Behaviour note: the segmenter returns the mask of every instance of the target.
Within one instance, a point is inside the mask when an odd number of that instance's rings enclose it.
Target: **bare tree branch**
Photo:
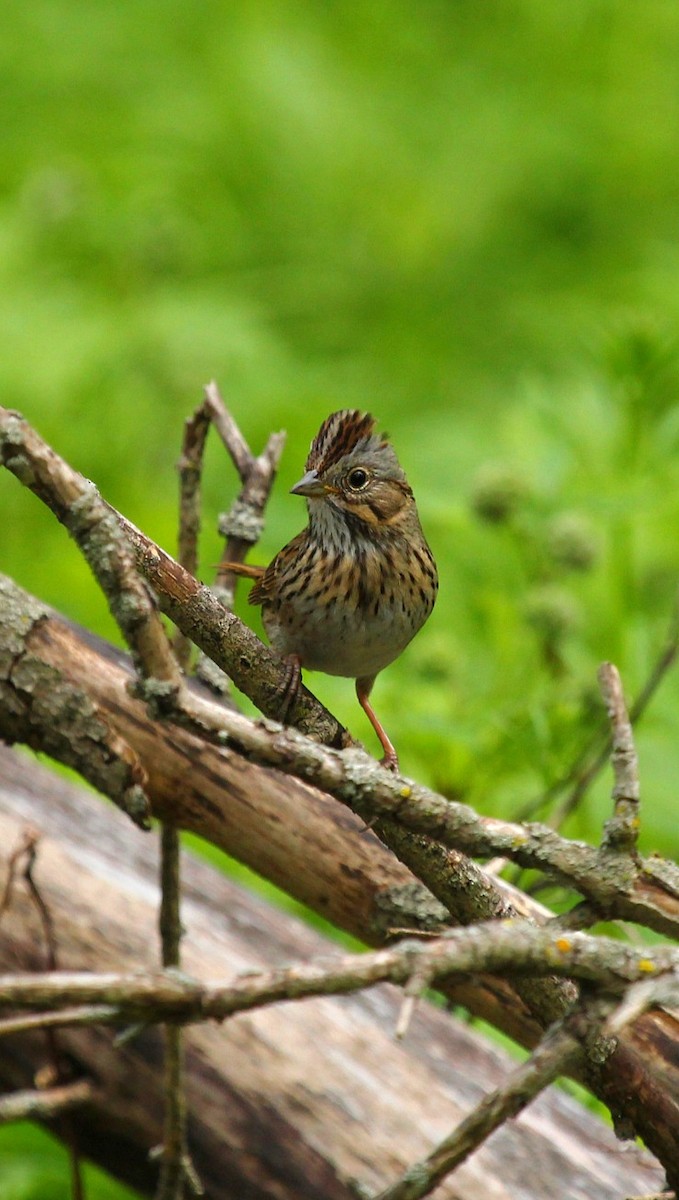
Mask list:
[[[94,1090],[91,1081],[83,1079],[43,1089],[19,1091],[0,1097],[0,1125],[17,1121],[32,1120],[51,1120],[80,1107],[92,1099]]]
[[[70,1070],[66,1065],[60,1040],[54,1025],[43,1028],[49,1064],[40,1072],[42,1085],[56,1091],[52,1098],[51,1109],[49,1101],[42,1110],[34,1093],[32,1103],[26,1092],[23,1099],[15,1102],[18,1107],[12,1108],[12,1097],[8,1098],[8,1102],[4,1110],[6,1120],[12,1119],[9,1114],[20,1111],[22,1106],[33,1105],[33,1115],[54,1116],[60,1133],[68,1151],[72,1200],[83,1200],[84,1195],[82,1174],[75,1127],[71,1119],[70,1110],[78,1100],[68,1099],[65,1089],[71,1086]],[[34,877],[34,869],[40,836],[34,828],[23,831],[16,848],[9,856],[9,869],[0,907],[0,920],[7,917],[7,913],[14,901],[17,882],[21,878],[37,915],[43,944],[42,955],[47,971],[57,971],[58,957],[55,924],[50,907]]]
[[[383,938],[389,927],[418,923],[425,894],[394,869],[393,860],[381,861],[373,834],[358,838],[356,825],[329,824],[329,799],[263,770],[245,783],[242,759],[230,751],[221,752],[175,728],[169,738],[126,694],[126,673],[118,668],[117,682],[111,658],[99,670],[96,654],[83,659],[65,628],[54,621],[42,623],[30,639],[30,655],[45,654],[69,670],[83,671],[94,698],[109,705],[120,723],[129,709],[129,721],[120,726],[142,751],[157,809],[217,840],[269,875],[277,876],[281,883],[366,939]],[[666,1093],[672,1070],[660,1065],[656,1048],[649,1059],[650,1045],[671,1044],[672,1033],[661,1027],[660,1015],[652,1014],[652,1036],[630,1037],[613,1059],[602,1083],[590,1082],[617,1107],[632,1114],[652,1146],[657,1144],[661,1155],[674,1154],[676,1122],[671,1103],[662,1101],[653,1080],[659,1070]],[[539,1025],[530,1023],[526,1004],[516,999],[516,992],[505,980],[474,976],[474,982],[462,979],[445,991],[532,1046],[539,1038]],[[569,1001],[554,991],[557,1015],[564,1012]],[[16,711],[21,702],[20,694],[1,712]],[[394,880],[385,890],[375,889],[375,880]],[[465,898],[468,921],[474,886]],[[373,896],[368,908],[361,886]],[[446,918],[440,909],[433,922]],[[368,918],[362,923],[356,917],[362,912]]]
[[[125,553],[125,542],[118,531],[121,527],[135,554],[137,567],[153,589],[162,610],[203,651],[226,672],[240,690],[244,691],[264,714],[273,717],[280,711],[280,686],[283,670],[279,657],[261,642],[234,614],[227,611],[213,593],[113,509],[107,509],[114,526],[105,525],[98,540],[104,556],[108,548],[107,535]],[[96,488],[64,463],[20,415],[0,406],[0,461],[41,499],[67,528],[78,529],[80,519],[80,497],[84,495],[88,504],[97,509]],[[344,729],[303,686],[289,717],[301,730],[329,745],[344,745],[350,740]],[[124,607],[121,614],[131,636],[135,636],[134,625]],[[131,612],[135,612],[140,589],[134,585]],[[90,539],[85,553],[91,553],[93,549]],[[152,673],[161,678],[160,670]]]
[[[525,1063],[516,1068],[503,1085],[483,1098],[477,1107],[423,1160],[413,1165],[391,1186],[383,1190],[375,1200],[420,1200],[431,1193],[438,1183],[469,1157],[500,1126],[523,1110],[532,1100],[561,1074],[566,1073],[581,1054],[583,1040],[592,1034],[611,1006],[600,1001],[581,1006],[547,1032],[538,1047]]]
[[[385,950],[322,959],[245,977],[226,983],[203,983],[172,971],[142,975],[132,975],[55,972],[14,976],[0,974],[0,1007],[51,1012],[61,1006],[108,1006],[112,1019],[130,1022],[173,1020],[181,1023],[223,1018],[285,1000],[349,992],[389,981],[402,985],[433,983],[452,976],[484,973],[540,975],[546,972],[579,979],[602,989],[610,996],[622,995],[633,983],[668,976],[676,987],[676,974],[679,970],[679,949],[665,944],[640,949],[618,940],[578,933],[566,936],[522,921],[492,922],[449,931],[444,937],[423,941],[407,939]]]
[[[258,1011],[236,1015],[225,1024],[195,1022],[186,1032],[192,1151],[211,1200],[279,1197],[283,1200],[355,1200],[359,1184],[372,1195],[429,1150],[485,1093],[501,1085],[511,1060],[465,1023],[423,1000],[405,1042],[395,1045],[393,1031],[399,1012],[399,994],[384,986],[368,993],[307,999],[301,1004],[270,1004]],[[0,773],[0,844],[14,845],[27,818],[43,828],[39,869],[68,961],[82,968],[132,975],[153,970],[158,840],[141,835],[115,811],[21,756],[5,752]],[[510,1196],[532,1190],[532,1200],[554,1200],[575,1156],[588,1200],[617,1200],[627,1190],[658,1190],[662,1177],[648,1156],[633,1148],[623,1154],[609,1130],[561,1092],[541,1096],[536,1113],[506,1127],[459,1170],[453,1193],[461,1200],[477,1200],[497,1178]],[[77,1113],[82,1150],[145,1194],[152,1193],[156,1169],[148,1164],[148,1149],[160,1140],[162,1104],[161,1042],[155,1027],[136,1025],[136,1036],[121,1043],[105,1030],[82,1026],[63,1032],[64,1045],[80,1070],[97,1077],[97,1095]],[[316,962],[332,948],[320,945],[320,935],[247,894],[186,851],[184,866],[184,964],[191,977],[211,981],[225,971],[268,973],[275,962]],[[0,923],[0,962],[32,970],[36,921],[25,904],[12,911],[12,924]],[[37,1039],[24,1033],[2,1043],[0,1085],[15,1088],[30,1087]],[[640,1018],[646,1055],[656,1015]],[[658,1101],[642,1090],[641,1102],[655,1110]],[[637,1090],[639,1079],[625,1070],[625,1084]]]
[[[210,424],[214,425],[237,470],[242,487],[229,512],[219,518],[219,529],[226,539],[222,561],[241,562],[249,548],[256,543],[262,531],[264,510],[275,479],[285,440],[284,433],[271,434],[260,456],[254,455],[223,401],[214,381],[206,387],[204,401],[186,422],[181,456],[179,461],[180,483],[180,510],[179,563],[193,575],[197,575],[198,559],[197,545],[200,526],[200,487],[205,443]],[[233,573],[219,568],[213,593],[228,610],[232,608],[236,578]],[[197,676],[221,692],[226,675],[215,681],[218,669],[211,659],[204,657],[199,660]],[[181,648],[183,664],[187,662],[190,640],[180,631],[175,641]]]
[[[156,1159],[161,1161],[156,1200],[183,1200],[186,1184],[196,1196],[204,1193],[191,1162],[188,1144],[183,1040],[182,1029],[168,1022],[165,1026],[165,1113],[163,1143],[154,1153]],[[165,969],[179,968],[180,963],[180,946],[182,934],[181,917],[180,845],[178,829],[172,822],[164,822],[161,828],[161,897],[159,922],[162,948],[162,962]]]
[[[613,799],[614,803],[614,816],[607,822],[602,850],[635,855],[640,825],[639,805],[640,795],[638,762],[631,724],[625,704],[621,681],[617,670],[611,663],[604,663],[599,670],[599,679],[611,724],[612,762],[614,777]]]
[[[226,746],[252,761],[300,777],[350,805],[364,820],[394,818],[408,833],[408,852],[414,854],[413,832],[425,833],[457,852],[483,856],[502,854],[523,866],[535,867],[582,893],[602,916],[615,909],[615,917],[642,922],[655,930],[675,937],[679,928],[679,873],[675,867],[656,858],[615,863],[601,876],[598,848],[564,838],[547,827],[535,824],[525,826],[477,814],[471,807],[441,797],[425,787],[393,777],[362,751],[350,749],[339,753],[312,741],[294,730],[264,721],[257,722],[204,700],[197,708],[192,702],[186,715],[189,726],[196,724],[219,745]],[[2,628],[6,637],[10,637],[12,609],[16,606],[16,590],[6,582],[0,590],[0,602],[7,597]],[[0,717],[5,723],[5,736],[21,737],[16,697]],[[21,653],[18,638],[12,642],[12,661]],[[25,632],[25,619],[19,616],[18,627]],[[39,747],[56,752],[49,741]],[[64,760],[77,766],[72,755]],[[40,608],[41,620],[48,610]],[[16,684],[16,673],[8,683]]]
[[[400,853],[409,861],[425,862],[427,848],[444,869],[432,875],[433,887],[442,898],[451,892],[444,870],[459,855],[456,876],[478,872],[460,853],[503,853],[522,865],[534,867],[580,892],[593,912],[641,921],[664,932],[676,932],[679,910],[679,873],[668,863],[639,862],[634,854],[638,796],[633,744],[619,686],[610,674],[604,677],[616,742],[616,813],[599,850],[561,838],[545,826],[519,826],[483,817],[411,782],[389,776],[357,749],[336,750],[322,742],[346,743],[345,733],[327,722],[322,709],[307,693],[295,717],[306,732],[321,733],[321,743],[265,720],[254,722],[219,705],[186,684],[174,661],[152,598],[136,573],[139,567],[168,581],[162,604],[185,632],[195,627],[220,660],[232,664],[248,682],[250,695],[262,694],[271,711],[275,703],[266,690],[281,669],[257,649],[257,664],[265,662],[264,674],[256,676],[242,646],[255,646],[222,608],[218,615],[196,581],[104,504],[94,488],[63,463],[18,416],[0,408],[0,459],[45,501],[75,537],[92,566],[144,677],[137,693],[144,696],[150,712],[215,748],[227,747],[231,754],[311,783],[350,806],[397,846],[401,831],[408,837]],[[647,1120],[643,1115],[642,1088],[630,1097],[627,1080],[622,1113],[635,1113],[638,1131],[646,1135],[674,1178],[678,1170],[672,1116],[658,1105]],[[538,962],[537,974],[581,976],[588,951],[579,942],[577,961],[559,969],[575,940],[562,931],[533,929],[529,933],[550,937],[549,950]],[[406,949],[408,969],[404,979],[410,1002],[441,973],[439,942]],[[606,1058],[587,1066],[590,1085],[616,1107],[622,1080],[621,1063],[634,1063],[629,1041],[619,1047],[612,1070]],[[174,1104],[165,1145],[166,1162],[182,1163],[180,1054],[169,1056],[168,1092]],[[572,999],[571,985],[541,980],[542,995],[516,984],[528,1007],[544,1025],[551,1004],[556,1015],[565,1011]],[[521,922],[511,922],[511,959],[484,957],[468,969],[520,975],[528,969]],[[674,960],[655,959],[650,953],[628,964],[638,975],[677,968]],[[510,913],[503,896],[488,883],[478,891],[494,917]],[[236,462],[245,469],[247,448],[231,427],[226,430]],[[16,650],[4,685],[10,696],[24,649]],[[179,1197],[190,1172],[175,1171],[173,1188],[163,1194]],[[483,928],[472,930],[475,949],[485,945]],[[16,708],[11,713],[12,730],[22,727]],[[458,967],[447,964],[442,976],[458,975]],[[172,943],[168,924],[165,962]],[[615,991],[610,972],[604,986]],[[194,520],[197,506],[194,478],[193,489]],[[237,539],[240,532],[233,527],[226,532]],[[219,399],[215,392],[207,399],[214,405]],[[179,1050],[179,1033],[171,1043]],[[494,932],[506,926],[495,921]]]

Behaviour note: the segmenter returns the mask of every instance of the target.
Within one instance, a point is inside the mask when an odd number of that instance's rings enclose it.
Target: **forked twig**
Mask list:
[[[214,424],[238,472],[243,487],[229,514],[220,518],[220,530],[227,535],[225,560],[241,561],[249,547],[257,541],[263,525],[262,514],[268,498],[284,443],[284,434],[273,434],[259,458],[254,456],[224,403],[214,382],[206,387],[204,401],[186,422],[179,466],[180,482],[179,563],[194,576],[198,566],[198,539],[201,521],[201,479],[206,441],[210,425]],[[165,1026],[166,1047],[165,1078],[166,1113],[163,1145],[158,1156],[162,1162],[156,1200],[181,1200],[186,1184],[194,1194],[202,1194],[202,1188],[191,1162],[188,1148],[182,1029],[174,1023]],[[161,901],[160,924],[163,966],[167,969],[180,966],[181,917],[180,848],[179,834],[174,826],[164,823],[161,836]],[[223,698],[228,690],[227,677],[204,654],[198,661],[196,674]],[[215,595],[226,608],[232,607],[235,576],[231,573],[219,573]],[[179,629],[173,646],[182,666],[186,668],[190,659],[191,641]]]
[[[263,515],[277,471],[285,440],[285,433],[273,433],[259,457],[253,454],[236,423],[224,403],[216,383],[212,382],[206,386],[204,401],[186,421],[181,455],[179,460],[180,496],[179,562],[195,576],[198,565],[198,538],[201,522],[201,481],[206,440],[210,425],[214,426],[232,460],[241,482],[241,490],[228,512],[220,516],[219,529],[226,539],[221,562],[242,562],[247,552],[259,539],[263,526]],[[236,577],[234,573],[219,566],[214,590],[217,597],[228,609],[232,609]],[[224,680],[217,677],[217,669],[212,660],[202,655],[196,672],[210,686],[224,691]],[[180,630],[175,639],[175,648],[184,666],[189,661],[190,641]]]
[[[119,1007],[103,1004],[94,1005],[80,1005],[58,1009],[50,1012],[27,1014],[0,1019],[0,1038],[41,1029],[115,1022],[123,1018]]]
[[[71,1117],[70,1109],[90,1096],[89,1083],[86,1096],[82,1090],[70,1091],[69,1100],[65,1100],[66,1090],[75,1087],[73,1081],[65,1078],[57,1031],[54,1027],[44,1026],[50,1064],[45,1076],[49,1087],[59,1094],[54,1100],[52,1115],[56,1118],[69,1158],[72,1200],[83,1200],[84,1195],[82,1174],[74,1124]],[[0,902],[0,920],[11,904],[21,863],[21,873],[38,916],[42,928],[45,950],[46,968],[50,973],[58,968],[57,943],[52,915],[33,874],[40,835],[37,830],[30,828],[24,831],[19,843],[10,856],[7,877]],[[20,1115],[12,1117],[12,1112],[21,1113],[30,1102],[25,1092],[22,1099],[15,1094],[3,1099],[5,1119],[25,1119]],[[38,1114],[40,1093],[32,1093],[33,1115]],[[45,1101],[45,1112],[49,1107],[49,1101]]]

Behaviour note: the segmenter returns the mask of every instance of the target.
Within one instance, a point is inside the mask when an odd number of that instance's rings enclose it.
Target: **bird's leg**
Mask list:
[[[356,692],[359,703],[365,712],[373,727],[385,752],[381,762],[384,767],[395,772],[399,770],[398,758],[394,747],[387,735],[374,710],[369,702],[369,697],[374,681],[375,676],[356,679]]]
[[[297,698],[301,684],[301,658],[297,655],[291,654],[284,657],[282,661],[285,668],[285,674],[276,692],[280,700],[279,720],[284,724]]]

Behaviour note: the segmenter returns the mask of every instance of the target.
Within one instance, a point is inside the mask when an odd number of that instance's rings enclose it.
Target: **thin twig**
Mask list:
[[[201,479],[203,459],[210,420],[203,403],[195,411],[185,422],[181,453],[177,466],[180,479],[180,512],[178,550],[178,557],[184,568],[196,576],[198,567],[198,541],[201,524]]]
[[[575,810],[593,782],[607,764],[611,749],[611,736],[603,724],[593,735],[590,741],[563,777],[550,786],[545,792],[519,810],[516,818],[521,821],[529,820],[561,792],[573,784],[571,791],[564,797],[551,815],[548,822],[554,829],[559,829],[567,817]],[[639,723],[665,676],[674,664],[679,652],[679,594],[675,599],[664,643],[641,690],[629,709],[629,719],[633,728]]]
[[[626,707],[619,673],[612,663],[603,663],[599,670],[598,677],[611,725],[612,763],[614,778],[612,796],[614,803],[614,814],[606,824],[602,846],[602,850],[635,855],[640,825],[639,809],[640,793],[638,762],[631,724]]]
[[[649,1193],[643,1195],[629,1196],[625,1197],[625,1200],[677,1200],[677,1193],[673,1190],[668,1190],[668,1191]]]
[[[632,985],[625,994],[620,1004],[609,1017],[606,1024],[606,1032],[611,1035],[618,1035],[624,1027],[634,1022],[646,1012],[654,1008],[663,1008],[676,1016],[679,1012],[679,970],[675,970],[656,978],[647,979]]]
[[[503,1085],[485,1097],[469,1115],[423,1160],[412,1166],[391,1186],[380,1192],[376,1200],[417,1200],[430,1194],[436,1185],[467,1158],[500,1126],[523,1110],[534,1098],[561,1074],[566,1074],[581,1055],[585,1024],[591,1025],[593,1019],[585,1020],[585,1010],[576,1012],[550,1029],[527,1061],[514,1070]],[[596,1019],[600,1022],[603,1013],[598,1010]]]
[[[213,382],[207,386],[203,403],[186,423],[180,465],[179,562],[184,569],[196,575],[198,565],[198,538],[200,527],[201,480],[205,447],[210,424],[214,424],[240,476],[242,489],[229,514],[220,520],[220,529],[227,534],[226,559],[240,562],[261,533],[263,512],[273,483],[284,440],[283,435],[273,435],[259,459],[253,455]],[[169,1024],[165,1028],[166,1050],[165,1073],[166,1119],[157,1200],[182,1200],[186,1183],[194,1194],[202,1194],[202,1188],[190,1159],[187,1141],[187,1123],[182,1032],[178,1026]],[[161,872],[162,892],[160,923],[163,967],[180,966],[181,919],[180,914],[180,845],[178,831],[167,823],[162,830]],[[228,694],[229,678],[202,654],[196,666],[196,674],[223,698]],[[216,598],[229,609],[233,603],[235,576],[219,574]],[[190,658],[190,640],[178,629],[174,647],[185,669]]]
[[[17,1091],[0,1097],[0,1124],[28,1120],[54,1120],[92,1100],[94,1093],[93,1085],[89,1080],[81,1079],[72,1082],[42,1089]]]
[[[111,1021],[185,1023],[224,1018],[285,1000],[351,992],[386,982],[404,985],[415,978],[435,982],[446,977],[510,972],[515,976],[555,975],[585,981],[606,989],[611,996],[623,996],[631,985],[645,981],[667,979],[667,988],[675,988],[674,977],[679,968],[679,948],[668,943],[638,948],[616,939],[537,927],[526,921],[490,921],[450,931],[443,936],[425,942],[408,939],[378,951],[321,958],[276,970],[240,976],[228,982],[203,983],[178,973],[98,973],[60,972],[37,975],[30,973],[0,975],[0,1009],[47,1011],[91,1005],[108,1005]]]
[[[0,921],[12,903],[15,885],[19,867],[20,861],[33,852],[40,836],[38,831],[30,827],[23,830],[18,843],[9,856],[7,875],[0,899]]]
[[[259,540],[263,527],[263,515],[275,478],[285,439],[284,433],[271,434],[261,455],[254,455],[225,404],[215,383],[206,386],[204,401],[186,422],[180,463],[180,510],[179,563],[193,575],[197,575],[198,557],[197,543],[200,526],[200,487],[206,439],[210,424],[214,425],[238,473],[242,486],[228,513],[220,515],[219,529],[226,539],[221,563],[243,562],[248,550]],[[213,660],[202,653],[198,660],[195,674],[219,694],[228,695],[227,676],[217,668]],[[215,597],[229,610],[233,607],[236,578],[235,573],[219,565],[214,590]],[[190,639],[180,629],[174,643],[185,667],[190,655]]]
[[[165,1115],[163,1144],[159,1155],[161,1166],[155,1200],[182,1200],[185,1193],[185,1185],[196,1178],[190,1163],[187,1140],[187,1116],[184,1073],[183,1030],[177,1025],[169,1022],[165,1027]],[[166,822],[161,827],[161,901],[159,925],[161,934],[163,967],[168,970],[180,966],[181,923],[180,838],[176,827]]]
[[[219,530],[227,538],[222,557],[223,562],[242,562],[247,552],[258,540],[262,532],[264,511],[274,482],[285,443],[285,432],[272,433],[259,457],[254,455],[224,402],[215,383],[211,382],[206,388],[205,403],[217,431],[235,466],[241,481],[242,488],[230,511],[220,517]],[[232,588],[234,579],[231,571],[218,569],[217,585],[221,588]]]
[[[192,574],[197,576],[198,566],[198,543],[201,521],[201,477],[204,451],[209,425],[209,417],[203,404],[185,422],[181,454],[177,465],[180,478],[178,557],[184,568]],[[187,668],[191,653],[191,641],[179,629],[173,641],[175,653],[183,669]]]
[[[202,1188],[191,1163],[188,1147],[184,1065],[183,1032],[177,1024],[165,1026],[165,1122],[160,1171],[156,1200],[182,1200],[186,1184],[196,1194],[202,1194]],[[203,403],[186,423],[182,454],[180,460],[180,498],[179,553],[181,566],[195,575],[198,563],[198,536],[200,528],[200,488],[204,451],[210,423],[226,411],[215,386],[210,384]],[[180,839],[177,827],[164,822],[161,832],[161,895],[160,926],[163,968],[180,967],[181,917]],[[245,485],[253,471],[254,459],[236,427],[232,421],[230,449]],[[187,665],[190,655],[190,643],[179,630],[175,646],[183,666]],[[223,696],[228,686],[225,679],[217,690]]]
[[[25,832],[19,848],[25,860],[22,875],[34,906],[37,910],[43,933],[47,971],[55,971],[58,967],[57,944],[54,923],[50,910],[33,875],[37,854],[39,836],[33,829]],[[84,1200],[84,1188],[75,1127],[69,1112],[65,1110],[57,1114],[57,1122],[62,1139],[66,1145],[69,1161],[72,1200]],[[46,1027],[45,1032],[50,1062],[50,1079],[54,1086],[61,1087],[72,1082],[64,1077],[58,1034],[54,1027]]]
[[[234,419],[224,403],[218,389],[216,382],[212,381],[205,387],[205,406],[225,447],[229,452],[240,478],[244,483],[250,472],[252,457],[249,447]]]
[[[94,1004],[60,1008],[59,1011],[24,1015],[0,1019],[0,1038],[42,1029],[116,1022],[121,1021],[121,1010],[115,1006],[103,1004]]]
[[[428,970],[428,966],[426,962],[416,969],[404,987],[404,998],[396,1025],[395,1036],[399,1040],[404,1038],[409,1028],[418,1001],[432,982],[432,978]]]
[[[48,971],[56,970],[58,966],[57,955],[57,946],[53,919],[49,908],[42,895],[33,875],[37,854],[38,838],[34,835],[29,837],[26,849],[26,860],[23,871],[23,876],[33,902],[38,912],[42,926],[46,953],[47,967]]]

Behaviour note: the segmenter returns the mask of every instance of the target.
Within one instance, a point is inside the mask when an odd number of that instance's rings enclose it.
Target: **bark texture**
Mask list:
[[[4,650],[0,649],[0,736],[24,741],[75,765],[95,783],[109,769],[134,789],[143,777],[156,815],[203,836],[280,886],[341,927],[373,945],[382,945],[392,927],[439,927],[451,916],[355,816],[330,797],[292,776],[249,763],[237,751],[218,748],[178,727],[150,719],[145,706],[130,695],[131,672],[126,658],[50,613],[15,589],[5,609]],[[586,1078],[593,1090],[608,1103],[625,1130],[635,1129],[679,1180],[679,1023],[669,1015],[654,1011],[622,1034],[617,1052]],[[507,980],[486,976],[444,987],[445,995],[496,1025],[525,1046],[535,1046],[545,1025],[566,1008],[568,983],[551,979],[518,981],[516,988]],[[433,847],[454,886],[447,887],[453,922],[487,918],[490,893],[474,904],[480,872],[465,856]],[[507,902],[540,919],[540,909],[525,897],[497,886],[496,908]],[[402,831],[411,849],[419,835]],[[18,624],[11,627],[12,607]]]
[[[350,1200],[379,1190],[441,1138],[485,1091],[501,1082],[510,1062],[465,1025],[439,1009],[421,1004],[404,1045],[392,1040],[401,994],[383,985],[364,995],[283,1004],[187,1031],[187,1054],[191,1144],[196,1167],[212,1200],[263,1200],[270,1197]],[[0,746],[0,844],[8,855],[29,823],[41,831],[34,876],[55,923],[60,967],[103,970],[157,967],[157,837],[134,828],[125,816],[13,751]],[[537,1100],[526,1114],[497,1133],[486,1147],[434,1193],[440,1198],[506,1200],[608,1200],[659,1189],[661,1173],[639,1149],[621,1146],[606,1127],[554,1088]],[[114,1044],[112,1031],[92,1028],[61,1032],[60,1041],[74,1074],[95,1080],[94,1100],[76,1114],[81,1149],[120,1178],[149,1194],[156,1176],[147,1153],[161,1138],[162,1034],[149,1028],[121,1046]],[[217,979],[307,958],[329,947],[314,931],[245,892],[188,854],[185,869],[183,968],[201,979]],[[44,967],[42,932],[27,893],[18,882],[0,927],[0,965],[4,971]],[[27,1088],[46,1057],[44,1033],[5,1036],[0,1045],[0,1080],[5,1088]],[[175,795],[180,796],[187,780],[174,779]],[[224,785],[223,804],[228,808],[231,789]]]

